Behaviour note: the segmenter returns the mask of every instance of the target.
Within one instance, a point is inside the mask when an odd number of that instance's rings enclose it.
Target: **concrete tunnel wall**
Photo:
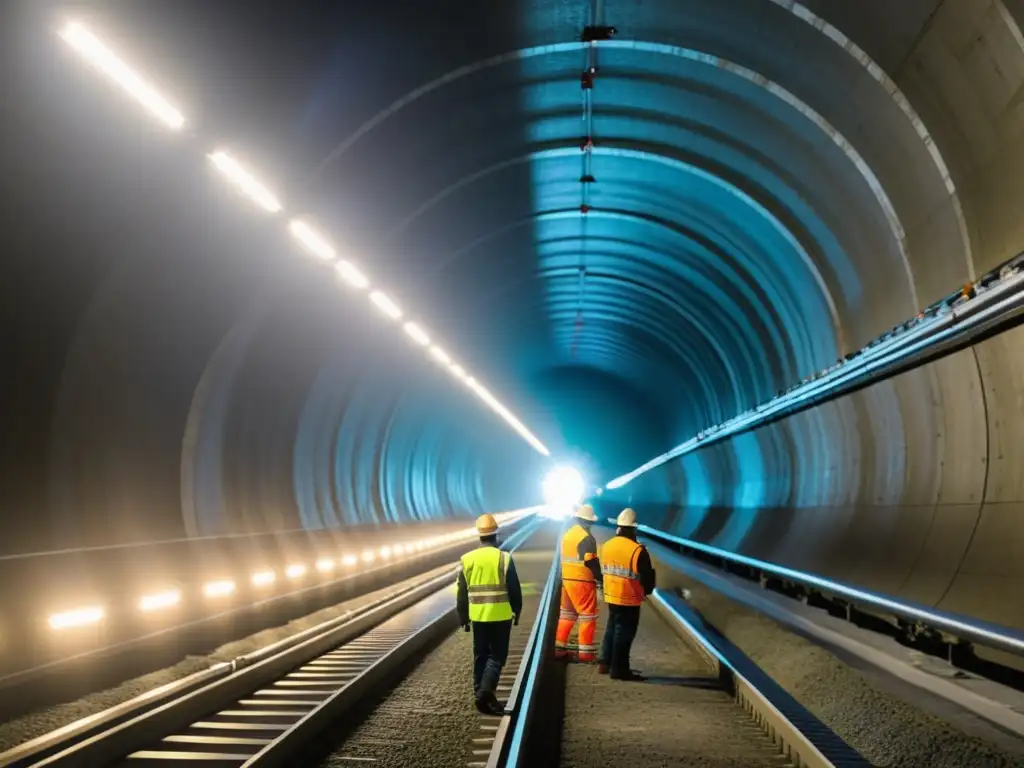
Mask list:
[[[327,222],[403,296],[415,297],[441,338],[464,351],[537,433],[555,448],[587,451],[608,477],[775,393],[1024,248],[1024,11],[1019,0],[873,0],[852,4],[744,0],[604,2],[605,19],[621,31],[614,44],[601,48],[595,107],[595,188],[585,232],[579,218],[579,37],[590,4],[537,1],[491,7],[463,6],[465,29],[410,7],[388,29],[392,46],[326,45],[296,17],[250,18],[263,43],[297,35],[337,67],[376,72],[363,84],[292,63],[275,78],[250,79],[243,52],[224,50],[217,31],[235,24],[228,10],[161,2],[109,14],[110,28],[149,30],[150,61],[189,103],[226,115],[216,129],[238,139],[270,177],[296,191],[297,204]],[[11,507],[45,520],[45,539],[62,543],[294,525],[322,526],[505,506],[532,495],[539,468],[516,437],[422,370],[360,307],[348,307],[316,273],[279,256],[289,245],[219,188],[206,184],[113,99],[98,97],[90,74],[71,76],[67,94],[41,75],[21,82],[17,99],[36,111],[11,153],[32,156],[33,140],[55,146],[38,171],[55,189],[46,205],[85,208],[93,218],[70,229],[82,244],[116,229],[104,252],[70,267],[82,285],[61,320],[46,318],[57,340],[32,388],[7,399],[22,406],[5,436],[19,457],[8,465]],[[1024,621],[1013,599],[1020,489],[1015,473],[1021,382],[1016,333],[687,459],[622,490],[644,500],[691,505],[674,524],[707,539],[1010,624]],[[545,387],[602,387],[607,376],[620,379],[582,419],[607,421],[606,445],[576,446],[572,397],[544,397]],[[13,249],[52,283],[62,271],[31,256],[65,247],[51,232]],[[0,50],[20,51],[39,73],[55,70],[48,41],[28,36]],[[31,300],[13,296],[4,329],[28,349]],[[382,25],[371,8],[349,13],[338,34],[351,44]],[[104,191],[102,197],[60,190],[69,168]],[[21,192],[1,215],[11,227],[39,202]],[[589,258],[585,302],[577,295],[579,251]],[[600,375],[566,378],[557,372],[583,369]],[[397,49],[415,64],[389,66]],[[139,145],[126,149],[126,127]]]
[[[1021,576],[1024,487],[1017,444],[1024,424],[1021,355],[1024,333],[1018,329],[893,380],[689,456],[677,463],[685,487],[667,513],[648,507],[649,522],[708,543],[1003,624],[1024,628],[1024,609],[1017,594]],[[841,92],[848,110],[861,111],[855,144],[878,150],[877,170],[906,230],[905,246],[913,271],[919,306],[1024,249],[1024,42],[1020,34],[1021,6],[1011,2],[951,2],[894,4],[808,4],[875,57],[914,108],[948,166],[949,179],[923,198],[902,189],[907,165],[889,161],[907,146],[893,133],[878,130],[872,146],[871,123],[879,117],[857,88]],[[626,488],[605,498],[613,505],[644,499]],[[830,121],[845,108],[838,102]]]

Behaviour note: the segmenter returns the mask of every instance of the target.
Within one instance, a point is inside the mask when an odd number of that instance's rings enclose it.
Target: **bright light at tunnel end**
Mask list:
[[[559,465],[549,471],[542,482],[542,488],[546,509],[546,515],[553,517],[568,517],[582,501],[586,486],[584,478],[577,468],[567,465]]]

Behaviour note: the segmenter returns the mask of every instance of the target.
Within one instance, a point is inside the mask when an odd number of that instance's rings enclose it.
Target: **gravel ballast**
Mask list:
[[[208,655],[189,656],[173,666],[128,680],[121,684],[80,698],[73,701],[59,704],[13,719],[0,725],[0,751],[4,751],[89,715],[96,714],[160,686],[170,683],[206,669],[214,663],[223,662],[254,651],[374,602],[401,587],[426,578],[425,573],[407,581],[365,594],[276,627],[270,628],[221,646]],[[447,570],[452,566],[445,566],[429,572],[433,577]]]
[[[966,766],[1024,766],[1024,743],[1008,735],[995,745],[963,732],[947,722],[880,688],[861,672],[849,666],[825,649],[790,631],[773,620],[725,597],[700,583],[672,571],[664,563],[655,563],[659,570],[659,584],[664,587],[683,586],[691,591],[689,603],[724,635],[808,709],[873,764],[882,768],[962,768]]]
[[[632,648],[631,666],[650,678],[644,683],[617,682],[598,674],[595,665],[570,665],[566,672],[565,711],[560,765],[564,768],[589,768],[593,766],[618,765],[642,768],[683,765],[705,768],[778,768],[781,764],[778,750],[740,707],[722,690],[706,665],[649,606],[642,609],[639,632]],[[597,638],[602,638],[608,610],[601,604]]]
[[[385,768],[415,766],[422,768],[446,768],[486,761],[497,719],[481,716],[474,707],[472,677],[472,634],[458,630],[422,658],[410,673],[366,713],[354,715],[359,723],[339,723],[331,753],[322,765],[332,768],[368,763]],[[540,534],[531,541],[531,552],[515,554],[517,572],[524,589],[524,605],[520,625],[512,629],[509,662],[503,671],[501,685],[510,686],[515,676],[522,652],[531,631],[542,587],[551,565],[551,550],[546,546],[548,537]],[[499,687],[498,698],[504,700],[507,691]]]

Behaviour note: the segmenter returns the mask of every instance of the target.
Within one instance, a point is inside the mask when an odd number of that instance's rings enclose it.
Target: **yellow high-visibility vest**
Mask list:
[[[596,581],[592,571],[586,566],[585,561],[592,559],[596,556],[591,554],[584,559],[579,559],[578,546],[589,534],[581,525],[574,525],[563,537],[561,545],[562,579],[570,581],[582,581],[594,583]]]
[[[634,541],[624,536],[616,536],[605,543],[601,549],[601,560],[605,601],[610,604],[628,606],[639,606],[644,602],[645,596],[637,568],[638,558],[644,547]]]
[[[492,546],[484,546],[462,556],[461,563],[468,589],[469,617],[472,622],[495,622],[512,620],[513,614],[507,590],[506,576],[511,559],[511,555]]]

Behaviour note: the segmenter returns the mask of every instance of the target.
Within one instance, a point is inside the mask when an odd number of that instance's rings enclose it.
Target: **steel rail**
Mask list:
[[[718,675],[725,688],[732,693],[736,700],[796,768],[870,768],[870,763],[804,707],[690,607],[675,593],[658,589],[648,598],[651,604]]]
[[[521,765],[524,758],[525,735],[538,703],[539,681],[547,660],[551,656],[554,639],[553,623],[558,605],[558,591],[561,585],[560,572],[560,546],[556,545],[552,563],[523,658],[505,706],[505,712],[498,724],[496,734],[486,764],[487,768]]]
[[[759,572],[843,599],[855,605],[866,606],[876,611],[889,614],[905,621],[922,624],[957,638],[1019,656],[1024,656],[1024,632],[959,614],[943,611],[927,606],[829,579],[825,577],[750,557],[658,530],[641,524],[638,531],[652,540],[671,543],[682,548],[716,557],[728,562],[747,567]]]
[[[294,669],[347,643],[354,643],[380,625],[427,600],[452,582],[452,574],[446,566],[444,571],[427,577],[367,605],[254,652],[146,693],[130,701],[82,719],[0,755],[0,766],[100,765],[112,762],[141,749],[166,734],[188,725],[192,718],[218,709],[267,683],[285,676]],[[521,525],[502,546],[508,549],[519,548],[538,526],[537,518],[531,516],[515,521]],[[414,637],[407,635],[399,638],[389,650],[415,651]],[[357,683],[357,689],[394,664],[374,666],[373,673]],[[454,606],[421,630],[438,626],[444,617],[454,615]]]

